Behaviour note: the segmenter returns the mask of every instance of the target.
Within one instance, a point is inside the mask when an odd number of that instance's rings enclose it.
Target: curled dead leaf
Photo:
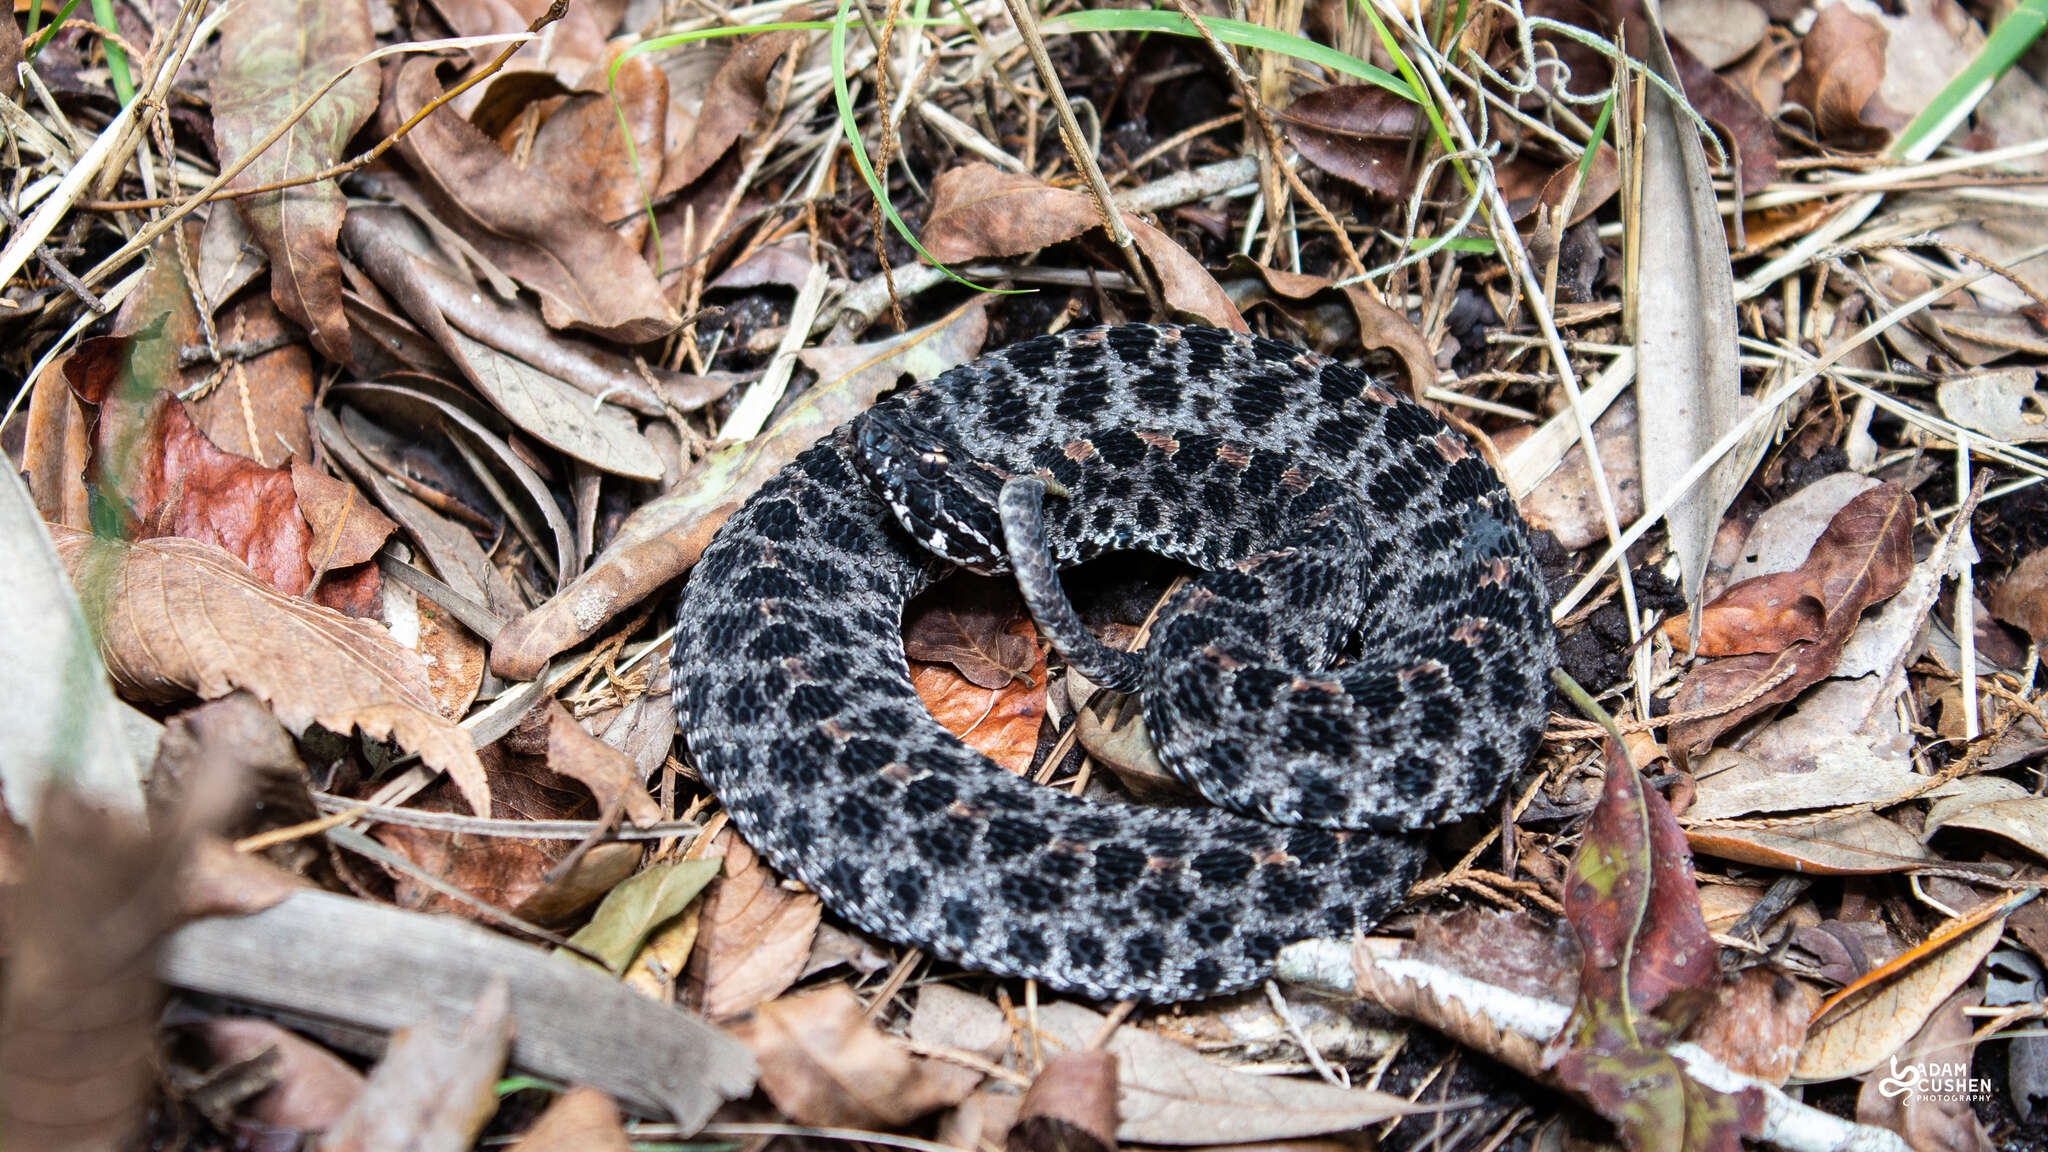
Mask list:
[[[127,545],[53,527],[59,553],[90,612],[98,614],[101,651],[117,687],[134,700],[163,704],[195,696],[210,700],[244,687],[266,702],[295,735],[314,723],[343,735],[359,729],[368,739],[393,741],[451,777],[474,812],[490,813],[490,795],[481,761],[466,730],[437,713],[418,655],[396,643],[383,628],[277,592],[216,546],[174,537]]]
[[[987,163],[975,162],[943,172],[934,183],[932,211],[921,240],[933,259],[945,264],[986,257],[1023,255],[1075,238],[1103,222],[1091,199],[1082,192],[1050,186],[1029,175],[1007,172]],[[1247,332],[1245,322],[1222,289],[1191,255],[1164,233],[1128,212],[1123,215],[1136,243],[1159,278],[1166,301],[1173,308],[1215,326]]]
[[[1048,1061],[1026,1092],[1006,1140],[1007,1152],[1114,1152],[1116,1148],[1118,1076],[1116,1058],[1103,1050],[1065,1052]]]
[[[1790,638],[1782,648],[1703,662],[1688,674],[1672,704],[1673,710],[1688,712],[1729,705],[1721,714],[1673,724],[1670,744],[1688,756],[1704,749],[1720,734],[1763,709],[1788,701],[1832,671],[1847,639],[1866,608],[1899,592],[1913,569],[1912,530],[1917,504],[1904,488],[1887,482],[1856,496],[1835,515],[1800,568],[1791,573],[1758,577],[1731,588],[1703,611],[1703,623],[1723,605],[1731,605],[1728,626],[1716,625],[1714,634],[1733,633],[1763,644],[1802,634],[1811,621],[1805,598],[1818,605],[1819,629],[1810,639]]]
[[[698,944],[690,956],[689,979],[701,992],[701,1011],[715,1021],[733,1018],[783,994],[804,973],[822,917],[822,905],[816,894],[784,888],[775,874],[744,841],[729,832],[725,836],[724,874],[711,885],[700,926]]]
[[[1350,181],[1382,197],[1398,199],[1409,195],[1415,175],[1408,164],[1421,118],[1418,104],[1378,85],[1334,85],[1306,93],[1294,101],[1282,116],[1289,138],[1306,158],[1327,172]]]
[[[1885,71],[1886,30],[1875,19],[1839,2],[1823,7],[1803,40],[1801,70],[1787,83],[1786,97],[1806,107],[1812,113],[1818,138],[1824,143],[1851,152],[1875,152],[1890,141],[1893,127],[1903,126],[1903,120],[1877,96]]]
[[[894,1129],[965,1098],[982,1077],[965,1069],[913,1055],[901,1041],[879,1030],[867,1017],[864,1006],[846,985],[834,984],[765,1003],[728,1029],[752,1050],[760,1066],[760,1087],[783,1114],[800,1124],[882,1130]]]

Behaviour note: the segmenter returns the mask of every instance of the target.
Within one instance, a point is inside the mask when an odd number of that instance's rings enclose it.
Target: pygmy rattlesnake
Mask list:
[[[730,518],[687,581],[674,649],[674,694],[683,740],[739,830],[776,868],[805,882],[852,925],[970,966],[1105,998],[1189,999],[1258,981],[1282,945],[1309,936],[1347,938],[1399,901],[1423,858],[1412,832],[1494,803],[1538,742],[1556,645],[1539,576],[1509,493],[1467,442],[1422,408],[1344,364],[1276,342],[1214,329],[1132,325],[1033,339],[898,392],[800,455]],[[1011,775],[952,737],[928,714],[908,678],[899,631],[904,603],[959,563],[985,569],[1016,562],[1040,626],[1091,677],[1139,687],[1161,759],[1208,798],[1236,810],[1137,807],[1084,801]],[[1152,551],[1207,571],[1165,608],[1142,659],[1109,652],[1078,631],[1052,570],[1119,548]]]

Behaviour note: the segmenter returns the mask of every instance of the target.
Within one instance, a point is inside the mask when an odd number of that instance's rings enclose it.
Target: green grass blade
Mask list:
[[[70,19],[80,0],[68,0],[51,21],[40,33],[36,33],[34,19],[30,22],[29,34],[33,39],[33,43],[28,46],[25,52],[25,59],[33,61],[61,29],[65,22]]]
[[[110,35],[102,40],[107,59],[110,78],[120,105],[124,108],[133,100],[135,93],[126,55],[113,38],[119,34],[111,0],[91,0],[95,21]]]
[[[1420,89],[1364,61],[1304,38],[1242,21],[1222,18],[1205,18],[1203,23],[1224,43],[1278,53],[1325,67],[1335,72],[1374,84],[1412,101],[1427,104],[1419,98]],[[1158,32],[1193,37],[1201,35],[1193,22],[1180,13],[1149,10],[1096,9],[1069,13],[1046,20],[1041,27],[1047,32]]]
[[[837,16],[833,22],[830,43],[833,87],[838,117],[857,169],[887,220],[910,247],[950,279],[974,290],[988,292],[1015,291],[990,289],[964,279],[930,255],[894,209],[885,185],[875,172],[862,141],[849,89],[846,65],[846,35],[852,0],[840,0]]]
[[[1413,64],[1393,36],[1391,30],[1372,6],[1371,0],[1357,0],[1356,7],[1363,11],[1371,22],[1384,48],[1400,69],[1407,85],[1417,94],[1414,98],[1427,117],[1440,147],[1447,156],[1456,154],[1458,149],[1439,110],[1432,100],[1421,98],[1426,88]],[[1477,192],[1477,184],[1461,160],[1452,160],[1452,166],[1469,194]]]
[[[2022,0],[2018,7],[1996,26],[1973,61],[1950,81],[1898,136],[1888,151],[1894,157],[1914,161],[1926,159],[1976,107],[1988,91],[2048,27],[2048,0]]]

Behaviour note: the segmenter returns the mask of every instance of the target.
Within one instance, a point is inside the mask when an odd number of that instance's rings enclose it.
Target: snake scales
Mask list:
[[[1232,990],[1263,979],[1282,945],[1308,936],[1347,937],[1392,909],[1419,871],[1423,853],[1411,832],[1493,804],[1536,747],[1556,643],[1523,525],[1495,473],[1439,419],[1349,366],[1280,343],[1211,329],[1134,325],[1035,338],[895,393],[803,453],[739,509],[704,553],[684,591],[674,652],[673,695],[687,749],[741,834],[778,869],[803,881],[854,926],[981,970],[1027,977],[1097,997],[1171,1001]],[[1092,674],[1139,685],[1161,758],[1206,797],[1232,808],[1149,808],[1084,801],[1010,775],[950,735],[925,711],[908,678],[899,631],[905,602],[958,565],[1006,568],[1012,552],[1035,613],[1065,655]],[[1150,550],[1206,571],[1167,606],[1141,659],[1087,648],[1051,571],[1117,549]],[[996,507],[1021,506],[1006,525]]]

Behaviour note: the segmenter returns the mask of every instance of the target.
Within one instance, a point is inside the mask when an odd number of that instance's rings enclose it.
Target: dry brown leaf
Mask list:
[[[180,875],[177,894],[179,915],[186,920],[206,916],[246,915],[268,908],[311,885],[275,866],[264,856],[239,852],[228,841],[206,835],[197,841],[187,865]]]
[[[1667,33],[1677,37],[1707,68],[1716,69],[1735,63],[1761,41],[1769,27],[1769,17],[1761,6],[1751,0],[1680,0],[1664,6],[1663,12]]]
[[[446,1030],[438,1019],[394,1031],[385,1053],[350,1110],[339,1119],[320,1145],[330,1152],[384,1152],[391,1149],[453,1149],[470,1147],[496,1109],[495,1082],[503,1071],[510,1049],[514,1020],[509,1003],[509,986],[502,976],[493,979],[458,1029]]]
[[[413,596],[419,621],[417,650],[427,665],[430,684],[439,712],[447,716],[465,716],[479,693],[486,668],[487,651],[481,640],[436,603],[421,596]],[[325,593],[334,579],[331,575],[317,590],[323,603],[332,603]],[[360,571],[374,574],[377,570],[366,565]],[[380,585],[377,595],[381,607],[383,593]],[[364,615],[344,608],[351,615]]]
[[[1787,824],[1776,828],[1688,828],[1687,840],[1696,852],[1742,863],[1816,875],[1849,875],[1897,872],[1915,867],[1934,856],[1910,832],[1872,812],[1814,823]]]
[[[218,447],[266,464],[282,464],[287,455],[303,459],[311,458],[311,437],[308,410],[313,401],[316,380],[313,357],[294,323],[286,318],[267,295],[249,294],[235,297],[215,319],[216,328],[230,355],[238,348],[266,350],[232,356],[224,366],[202,360],[187,367],[182,375],[186,389],[213,381],[217,386],[186,403],[187,413]],[[183,348],[203,343],[203,335],[196,334]]]
[[[2023,630],[2039,644],[2048,645],[2048,548],[2027,557],[1992,590],[1988,603],[1991,614],[2000,620]]]
[[[66,382],[67,357],[62,357],[45,369],[31,387],[22,457],[18,463],[39,514],[45,521],[83,530],[90,526],[88,495],[84,478],[91,451],[90,418]]]
[[[362,59],[376,46],[368,5],[362,0],[262,0],[229,7],[221,28],[222,56],[210,87],[215,145],[223,167],[249,153],[312,91]],[[313,343],[329,360],[346,365],[353,362],[336,240],[347,205],[336,181],[324,180],[239,198],[231,202],[270,255],[272,296],[281,310],[307,329]],[[323,170],[340,160],[347,143],[376,107],[379,86],[374,69],[357,68],[322,96],[312,112],[299,119],[276,145],[260,151],[230,186],[247,190]]]
[[[1296,99],[1282,115],[1288,136],[1302,155],[1319,167],[1385,198],[1406,199],[1415,179],[1409,163],[1421,114],[1415,102],[1377,85],[1335,85],[1309,92]]]
[[[569,921],[600,900],[616,886],[635,873],[644,853],[639,843],[600,843],[585,851],[565,874],[550,864],[543,885],[510,908],[515,915],[545,926],[559,925]]]
[[[1864,1073],[1883,1064],[1889,1055],[1898,1051],[1970,976],[1998,942],[2006,917],[1996,916],[1960,936],[1932,954],[1830,1013],[1811,1029],[1792,1073],[1804,1080],[1830,1080]]]
[[[948,1048],[970,1052],[993,1061],[1001,1059],[1010,1046],[1012,1028],[1001,1007],[990,1000],[950,985],[934,983],[919,988],[915,1007],[906,1031],[913,1044],[926,1048]]]
[[[553,406],[581,430],[606,403],[647,416],[665,416],[664,399],[686,410],[703,406],[730,386],[730,374],[692,377],[653,365],[590,338],[551,330],[532,307],[482,290],[474,277],[437,251],[419,220],[401,208],[364,207],[351,212],[342,235],[360,266],[420,330],[417,334],[396,317],[378,318],[366,308],[358,312],[387,342],[418,341],[422,332],[436,347],[417,351],[401,344],[394,352],[404,362],[435,375],[460,374],[496,403],[508,417],[550,444],[565,434],[547,426],[549,409],[537,407],[546,397],[498,396],[499,377],[518,371],[499,367],[494,362],[508,358],[584,395],[572,398],[573,413]],[[581,457],[575,437],[562,445],[569,454]],[[480,357],[470,350],[478,342],[489,351]],[[521,387],[515,378],[501,386]]]
[[[752,1015],[730,1025],[728,1030],[752,1050],[760,1066],[760,1087],[782,1113],[798,1124],[886,1131],[903,1126],[939,1108],[958,1103],[979,1083],[980,1075],[954,1065],[913,1055],[901,1041],[880,1031],[867,1017],[863,1005],[846,985],[834,984],[761,1004]]]
[[[1952,1080],[1958,1075],[1968,1079],[1976,1048],[1972,1022],[1964,1011],[1982,1004],[1983,990],[1966,988],[1949,997],[1911,1040],[1886,1065],[1867,1074],[1856,1099],[1856,1121],[1889,1129],[1905,1137],[1911,1148],[1944,1152],[1992,1152],[1993,1144],[1972,1107],[1972,1092],[1952,1090],[1930,1091],[1907,1086],[1903,1092],[1885,1073],[1917,1067],[1919,1075],[1907,1074],[1916,1084],[1924,1078]]]
[[[2037,796],[2016,782],[1998,776],[1978,776],[1959,779],[1943,790],[1946,794],[1931,807],[1926,815],[1925,832],[1928,836],[1945,827],[1961,828],[2000,836],[2028,849],[2039,857],[2048,858],[2048,797]]]
[[[203,1021],[196,1027],[216,1062],[224,1065],[264,1058],[269,1086],[237,1110],[258,1123],[303,1133],[319,1133],[328,1130],[361,1092],[365,1076],[332,1052],[270,1021],[252,1017],[215,1017]]]
[[[354,485],[335,478],[295,459],[290,468],[297,506],[311,533],[309,557],[313,571],[323,572],[371,561],[398,526],[366,499]]]
[[[604,812],[620,810],[637,826],[645,827],[660,821],[663,812],[641,783],[634,763],[622,752],[590,735],[558,701],[551,699],[546,703],[547,731],[546,757],[548,769],[574,779],[590,790]]]
[[[437,713],[418,656],[397,644],[383,628],[274,591],[218,547],[176,537],[129,546],[53,528],[59,553],[89,610],[99,612],[101,651],[116,685],[135,700],[164,705],[193,696],[209,700],[244,687],[269,704],[280,720],[297,735],[314,723],[342,735],[358,729],[369,739],[394,741],[452,778],[475,813],[490,813],[490,791],[468,732]]]
[[[1118,1080],[1116,1058],[1104,1050],[1065,1052],[1049,1060],[1026,1092],[1006,1139],[1007,1152],[1114,1152],[1116,1148]]]
[[[979,1088],[960,1104],[943,1113],[937,1125],[936,1137],[939,1142],[966,1152],[978,1152],[982,1149],[1001,1146],[1018,1112],[1022,1098],[1014,1089],[1001,1085]]]
[[[106,812],[55,780],[45,788],[26,874],[9,901],[8,968],[0,1026],[0,1121],[9,1149],[44,1150],[132,1147],[155,1080],[153,1039],[161,996],[155,968],[161,940],[176,910],[172,894],[181,852],[176,839],[146,831],[132,815]]]
[[[1805,1036],[1808,1020],[1822,1000],[1816,987],[1766,965],[1745,969],[1735,978],[1717,985],[1714,998],[1685,1036],[1730,1069],[1768,1083],[1783,1085],[1789,1076]]]
[[[1725,591],[1703,612],[1697,650],[1699,656],[1710,657],[1776,653],[1796,643],[1808,643],[1821,638],[1826,621],[1825,606],[1807,591],[1808,576],[1797,570],[1753,578]],[[1684,621],[1680,616],[1666,620],[1662,629],[1675,646],[1683,646]]]
[[[784,993],[803,974],[822,915],[822,904],[814,894],[785,889],[779,879],[742,839],[728,832],[725,836],[725,870],[707,894],[697,935],[699,945],[690,955],[689,975],[704,1014],[715,1021],[733,1018]]]
[[[1116,1029],[1104,1047],[1119,1060],[1119,1123],[1117,1138],[1127,1143],[1209,1146],[1275,1140],[1350,1130],[1414,1110],[1408,1102],[1378,1091],[1343,1089],[1317,1081],[1252,1075],[1214,1062],[1191,1048],[1145,1030],[1128,1026]],[[1077,1004],[1062,1002],[1041,1006],[1036,1021],[1047,1043],[1070,1051],[1083,1049],[1101,1031],[1104,1017]]]
[[[1823,624],[1816,639],[1795,641],[1784,649],[1703,662],[1687,675],[1672,703],[1672,710],[1687,712],[1743,701],[1719,715],[1673,725],[1670,741],[1674,753],[1693,754],[1705,749],[1718,735],[1764,709],[1790,700],[1832,671],[1844,644],[1866,608],[1899,592],[1913,568],[1912,529],[1917,504],[1906,489],[1889,482],[1855,497],[1834,517],[1797,573],[1799,590],[1820,605]],[[1766,575],[1733,587],[1705,609],[1703,620],[1725,604],[1746,605],[1745,610],[1793,610],[1783,591],[1784,577]]]
[[[633,345],[664,337],[681,322],[643,259],[627,243],[542,174],[520,167],[452,110],[443,109],[426,118],[396,146],[435,203],[441,221],[482,251],[493,263],[538,295],[546,323],[556,328],[575,327]],[[391,132],[441,94],[434,60],[414,56],[389,70],[379,116],[380,131]]]
[[[1517,498],[1519,510],[1532,527],[1551,532],[1567,550],[1580,549],[1606,536],[1583,445],[1574,443],[1551,472],[1533,480],[1531,490]],[[1594,432],[1603,471],[1621,521],[1633,521],[1644,509],[1640,457],[1638,453],[1638,412],[1633,391],[1621,395],[1594,424]],[[1524,424],[1494,437],[1496,448],[1508,454],[1534,434]]]
[[[764,108],[769,80],[776,63],[787,53],[801,46],[809,34],[801,30],[782,30],[755,34],[744,38],[720,66],[703,96],[702,109],[688,143],[680,153],[669,156],[655,198],[660,199],[697,181],[736,142]],[[784,20],[804,20],[802,12],[793,11]]]
[[[196,801],[221,814],[208,825],[239,838],[320,817],[306,767],[292,739],[267,708],[250,693],[238,692],[188,708],[167,720],[146,785],[153,811],[169,811],[179,803]],[[272,848],[268,857],[281,867],[303,869],[317,850],[301,842]]]
[[[20,90],[17,69],[24,57],[24,48],[21,28],[10,21],[7,27],[0,28],[0,94],[11,100],[17,96]]]
[[[1047,659],[1036,643],[1035,625],[1027,615],[1008,620],[1007,633],[1023,642],[1033,661],[1024,674],[995,688],[984,688],[952,664],[910,662],[912,683],[928,710],[954,735],[1014,773],[1023,771],[1030,765],[1045,712]]]
[[[573,1087],[555,1099],[512,1148],[512,1152],[630,1152],[633,1145],[624,1130],[618,1109],[609,1098],[591,1087]]]
[[[546,172],[598,220],[611,221],[627,243],[638,250],[644,237],[647,219],[642,209],[642,196],[662,183],[663,166],[661,150],[665,138],[670,95],[666,75],[650,54],[628,56],[613,74],[609,89],[570,95],[548,117],[532,140],[532,164]],[[630,129],[630,143],[640,168],[627,153],[628,137],[621,136],[621,119]]]
[[[1510,913],[1467,908],[1443,917],[1424,918],[1417,924],[1412,956],[1474,979],[1539,999],[1554,1000],[1570,992],[1576,982],[1578,961],[1567,927],[1523,912]]]
[[[1077,237],[1102,223],[1090,197],[1079,191],[1053,187],[1027,175],[1008,172],[977,161],[942,173],[934,183],[932,209],[922,239],[932,258],[944,264],[986,257],[1023,255]],[[1124,221],[1158,277],[1168,305],[1214,326],[1247,332],[1245,322],[1222,289],[1194,258],[1162,232],[1127,212]]]
[[[1893,129],[1904,121],[1877,96],[1885,71],[1886,30],[1874,19],[1840,2],[1822,8],[1803,40],[1801,70],[1787,83],[1786,96],[1812,112],[1820,142],[1850,152],[1875,152],[1890,141]]]
[[[962,573],[943,583],[932,596],[922,597],[907,610],[903,629],[905,653],[910,660],[949,665],[970,683],[984,689],[1002,689],[1021,677],[1028,677],[1040,660],[1034,630],[1020,633],[1012,627],[1026,613],[1013,581]]]

